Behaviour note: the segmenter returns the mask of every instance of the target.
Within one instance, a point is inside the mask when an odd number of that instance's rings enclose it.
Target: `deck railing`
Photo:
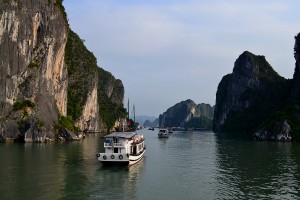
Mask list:
[[[104,147],[124,147],[124,144],[122,143],[104,143]]]

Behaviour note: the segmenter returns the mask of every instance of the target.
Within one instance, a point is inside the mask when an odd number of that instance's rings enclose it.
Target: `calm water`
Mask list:
[[[140,130],[146,139],[147,148],[144,159],[136,165],[129,168],[112,167],[114,168],[103,167],[97,162],[95,154],[99,151],[103,151],[103,141],[99,134],[89,135],[83,142],[45,144],[0,144],[0,199],[106,199],[136,199],[140,200],[195,199],[300,199],[300,143],[293,144],[249,141],[245,140],[221,138],[210,132],[174,132],[169,138],[161,139],[157,138],[157,131]]]

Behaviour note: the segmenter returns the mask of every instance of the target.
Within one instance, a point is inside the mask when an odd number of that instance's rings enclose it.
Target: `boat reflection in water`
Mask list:
[[[137,183],[143,175],[145,167],[144,166],[145,158],[142,158],[139,162],[134,165],[128,167],[126,166],[121,166],[117,165],[111,166],[102,165],[97,172],[96,176],[94,177],[95,181],[94,184],[98,186],[92,189],[94,190],[90,192],[91,199],[136,199],[136,195]]]

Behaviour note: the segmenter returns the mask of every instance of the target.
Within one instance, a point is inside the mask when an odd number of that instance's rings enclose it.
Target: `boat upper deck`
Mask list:
[[[104,138],[117,138],[115,137],[129,139],[138,134],[135,132],[114,132],[108,135],[104,136]]]

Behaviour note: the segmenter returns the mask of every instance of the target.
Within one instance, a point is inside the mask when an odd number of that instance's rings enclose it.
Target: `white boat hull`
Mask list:
[[[143,157],[145,152],[145,149],[138,155],[121,154],[117,153],[101,153],[97,154],[98,160],[104,165],[126,165],[130,166],[135,164],[140,161]]]
[[[129,166],[133,165],[140,161],[143,157],[145,152],[145,148],[144,151],[140,153],[140,154],[136,156],[131,156],[130,154],[129,159]]]

